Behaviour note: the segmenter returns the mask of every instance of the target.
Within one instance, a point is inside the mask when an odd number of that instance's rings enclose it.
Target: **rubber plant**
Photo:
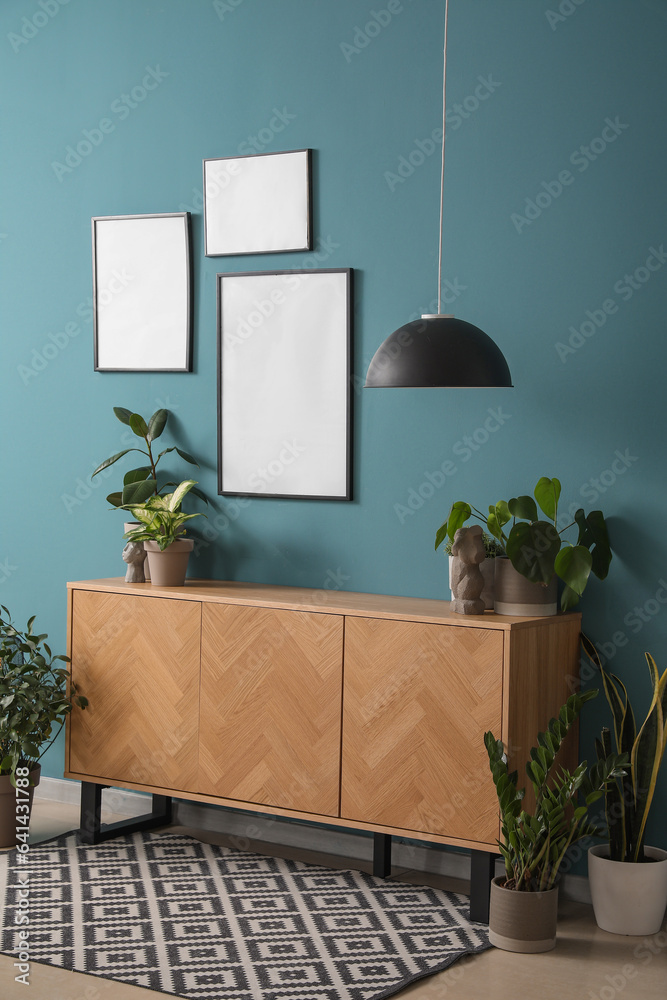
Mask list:
[[[524,495],[488,507],[488,516],[463,500],[453,503],[446,520],[436,532],[435,549],[448,537],[453,540],[455,532],[473,516],[485,524],[490,534],[500,542],[515,569],[531,582],[548,586],[555,573],[565,584],[561,596],[561,607],[564,611],[576,605],[586,586],[591,573],[603,580],[607,575],[612,556],[606,522],[600,509],[586,514],[582,507],[577,510],[572,521],[558,529],[558,504],[561,493],[561,482],[556,478],[541,477],[535,486],[534,496]],[[563,534],[574,526],[579,530],[575,543],[565,540]],[[540,517],[540,510],[546,519]]]
[[[576,842],[599,832],[587,819],[589,808],[603,796],[605,787],[624,773],[627,756],[614,754],[588,768],[587,761],[582,762],[571,772],[564,768],[555,768],[556,756],[562,743],[586,702],[597,695],[597,689],[569,696],[556,718],[551,719],[545,732],[539,733],[536,747],[532,748],[525,770],[535,794],[534,812],[530,813],[521,808],[526,789],[518,787],[518,771],[510,773],[502,741],[496,740],[491,732],[485,732],[484,739],[500,807],[502,839],[497,842],[505,864],[505,888],[522,892],[543,891],[553,888],[567,852]]]
[[[160,496],[166,489],[178,485],[174,482],[170,481],[158,485],[158,464],[165,455],[175,451],[186,463],[199,467],[195,458],[176,446],[166,447],[155,457],[153,453],[153,444],[162,434],[168,421],[169,411],[162,408],[157,410],[147,422],[141,415],[123,407],[113,407],[114,414],[120,422],[128,426],[136,436],[144,441],[146,448],[127,448],[113,455],[100,464],[92,474],[91,479],[131,452],[137,452],[147,457],[149,462],[127,472],[124,477],[122,490],[109,494],[106,499],[115,508],[127,508],[129,504],[141,504],[151,496]],[[208,499],[201,490],[193,488],[192,493],[208,504]]]
[[[126,532],[124,537],[133,542],[152,541],[157,542],[161,552],[184,534],[183,525],[192,518],[205,515],[199,513],[191,514],[184,514],[180,509],[183,498],[197,485],[195,480],[186,480],[179,484],[173,493],[162,496],[151,496],[145,502],[123,505],[123,509],[129,510],[139,525]]]
[[[70,681],[68,668],[59,666],[58,662],[69,663],[69,657],[62,655],[53,655],[47,641],[48,635],[33,632],[35,617],[31,617],[23,631],[15,627],[7,608],[0,605],[0,774],[11,775],[11,782],[15,784],[15,770],[20,765],[32,769],[58,735],[67,716],[75,705],[85,710],[88,700],[77,693],[76,686]]]
[[[585,652],[601,673],[606,697],[612,714],[615,746],[617,753],[629,756],[631,767],[624,775],[607,786],[605,797],[605,812],[608,830],[610,860],[637,863],[645,861],[645,828],[655,792],[658,774],[667,746],[667,668],[661,675],[652,656],[647,651],[645,655],[652,684],[652,697],[647,715],[638,732],[634,714],[625,685],[618,677],[605,669],[595,646],[587,636],[582,635],[582,644]],[[596,743],[596,751],[599,759],[610,754],[612,742],[609,728],[605,727]]]

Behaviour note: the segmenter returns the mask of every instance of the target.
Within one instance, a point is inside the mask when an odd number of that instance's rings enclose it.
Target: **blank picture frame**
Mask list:
[[[312,247],[312,216],[311,149],[272,153],[203,159],[205,256],[216,256],[308,250]]]
[[[227,495],[334,500],[351,500],[351,408],[350,377],[352,329],[352,269],[321,269],[217,274],[218,355],[218,458],[219,494]]]
[[[192,269],[190,213],[176,213],[97,217],[92,218],[94,356],[95,372],[138,371],[187,372],[192,370],[191,346],[192,338]]]

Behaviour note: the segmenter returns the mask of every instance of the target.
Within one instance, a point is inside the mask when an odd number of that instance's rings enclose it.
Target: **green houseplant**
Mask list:
[[[69,663],[69,658],[63,655],[54,655],[46,641],[49,636],[33,632],[35,617],[30,618],[24,631],[16,628],[6,607],[0,605],[0,846],[11,846],[16,842],[17,812],[14,793],[17,770],[29,772],[30,788],[27,815],[32,801],[32,792],[39,780],[40,766],[38,762],[59,733],[67,716],[75,705],[85,709],[88,703],[86,698],[79,695],[69,679],[69,670],[58,662]]]
[[[627,758],[623,755],[610,755],[589,768],[585,760],[572,771],[555,767],[556,757],[563,741],[580,714],[583,705],[599,692],[592,690],[572,694],[561,708],[558,717],[551,719],[545,732],[539,733],[526,766],[526,773],[533,789],[535,804],[530,813],[523,808],[525,789],[518,787],[518,771],[510,773],[502,741],[496,739],[490,731],[483,735],[500,808],[502,840],[497,843],[505,864],[505,877],[493,879],[489,928],[491,943],[511,951],[539,951],[552,949],[556,939],[557,879],[567,852],[576,842],[597,832],[597,828],[587,820],[589,807],[602,797],[605,786],[622,774]]]
[[[534,488],[534,497],[524,495],[489,506],[487,516],[463,500],[453,503],[446,520],[436,532],[435,549],[448,537],[453,540],[455,532],[473,516],[485,524],[490,534],[501,543],[514,569],[529,582],[548,587],[557,576],[565,584],[561,597],[561,607],[564,611],[574,606],[584,591],[591,572],[601,580],[606,577],[612,557],[606,523],[601,511],[596,510],[586,514],[582,507],[577,510],[572,521],[558,528],[558,504],[562,486],[558,479],[541,477]],[[567,541],[563,536],[566,530],[577,527],[576,542]]]
[[[124,476],[122,490],[109,494],[106,499],[113,507],[127,509],[129,504],[141,504],[153,495],[161,495],[169,486],[176,486],[175,482],[164,482],[158,485],[158,465],[165,455],[175,452],[187,463],[199,467],[197,462],[190,454],[175,446],[167,447],[154,456],[153,451],[153,444],[162,434],[168,421],[169,411],[163,408],[159,409],[146,421],[141,415],[123,407],[113,407],[114,414],[120,422],[130,427],[133,433],[144,442],[145,448],[127,448],[113,455],[100,464],[92,474],[91,479],[131,452],[137,452],[148,458],[148,464],[144,463],[140,466],[127,472]],[[206,496],[200,490],[193,488],[192,493],[208,503]]]
[[[614,742],[617,752],[629,756],[631,767],[624,775],[608,785],[605,794],[605,815],[608,833],[607,842],[589,849],[589,879],[596,919],[601,928],[615,933],[644,935],[656,933],[660,928],[667,904],[667,851],[645,845],[646,825],[657,784],[658,776],[667,745],[667,669],[661,675],[652,656],[645,653],[651,684],[651,700],[644,721],[638,728],[627,690],[620,678],[606,670],[596,648],[589,638],[582,634],[582,647],[601,674],[608,704],[612,714]],[[596,752],[600,759],[610,753],[612,744],[611,731],[605,727],[596,743]]]
[[[180,483],[172,494],[153,495],[143,502],[123,505],[123,509],[131,511],[138,525],[126,532],[124,537],[133,542],[143,542],[149,562],[152,584],[159,586],[182,586],[185,580],[189,555],[193,547],[193,540],[182,537],[185,533],[183,526],[188,521],[203,514],[187,514],[181,511],[181,504],[184,498],[196,485],[195,480],[187,480]]]

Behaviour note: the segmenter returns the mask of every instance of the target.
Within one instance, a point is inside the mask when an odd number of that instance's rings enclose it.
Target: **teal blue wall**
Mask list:
[[[265,151],[311,147],[315,152],[315,232],[329,247],[326,266],[356,269],[354,371],[360,378],[383,337],[414,314],[431,310],[436,288],[439,156],[414,154],[440,124],[443,2],[428,0],[92,0],[4,0],[0,6],[0,85],[3,125],[0,233],[2,297],[2,484],[0,598],[21,622],[34,612],[58,649],[65,647],[65,581],[121,574],[121,515],[107,511],[104,496],[118,480],[89,483],[94,466],[122,445],[122,431],[110,409],[117,404],[148,414],[161,405],[170,409],[177,442],[205,460],[198,478],[209,493],[216,494],[215,277],[217,271],[302,266],[309,254],[204,259],[200,193],[202,158],[247,152],[248,137],[260,135]],[[567,502],[601,507],[610,520],[615,558],[607,582],[592,581],[582,603],[586,630],[615,654],[611,662],[642,706],[649,696],[643,649],[667,663],[664,519],[667,271],[664,99],[667,88],[667,0],[451,0],[444,273],[459,293],[452,311],[490,332],[507,355],[516,389],[359,391],[355,394],[353,503],[218,499],[216,537],[194,563],[196,575],[447,598],[445,559],[432,551],[434,533],[454,498],[482,504],[529,490],[541,474],[560,476]],[[195,346],[193,374],[95,374],[92,357],[90,216],[193,210],[195,261]],[[52,167],[105,117],[115,128],[69,173]],[[663,774],[648,839],[667,848],[667,771]],[[133,107],[120,104],[149,68],[159,71],[160,83]],[[589,709],[582,736],[586,755],[606,709],[601,699]],[[62,739],[46,759],[46,774],[62,775]],[[432,490],[424,483],[449,459],[456,471]],[[540,191],[541,213],[528,223],[519,218]],[[573,335],[590,313],[604,324]],[[483,430],[490,411],[501,410],[497,430]],[[281,132],[269,131],[277,109],[286,121]],[[571,180],[558,194],[557,176],[566,169]]]

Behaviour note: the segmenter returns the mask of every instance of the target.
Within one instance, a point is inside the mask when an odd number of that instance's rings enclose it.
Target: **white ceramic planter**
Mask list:
[[[656,860],[639,864],[610,861],[608,844],[602,844],[589,849],[588,856],[589,883],[596,920],[599,927],[609,932],[622,935],[648,936],[656,933],[661,929],[667,905],[667,851],[650,847],[645,848],[646,855]]]
[[[484,579],[484,587],[480,596],[485,604],[485,610],[493,610],[494,606],[494,583],[495,565],[496,559],[487,557],[480,565],[480,570]],[[449,586],[451,592],[452,562],[459,557],[449,555]]]

